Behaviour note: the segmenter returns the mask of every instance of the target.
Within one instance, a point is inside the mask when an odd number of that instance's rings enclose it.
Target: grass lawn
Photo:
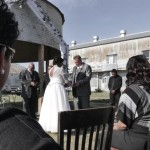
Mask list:
[[[91,100],[90,103],[92,106],[92,107],[96,106],[100,106],[96,104],[100,104],[98,103],[103,104],[104,104],[108,102],[109,100],[109,93],[107,92],[92,92],[92,93],[90,97]],[[13,94],[3,94],[2,97],[2,99],[6,101],[5,106],[10,106],[21,107],[22,109],[22,104],[23,100],[21,96]],[[70,103],[71,105],[73,100],[72,92],[69,92],[68,97],[68,99]]]
[[[93,101],[98,100],[108,100],[109,98],[109,92],[92,92],[90,97],[91,101],[95,100]],[[69,92],[68,98],[69,100],[73,100],[72,92]]]
[[[90,99],[91,99],[90,103],[90,107],[98,107],[103,106],[108,104],[109,100],[109,93],[107,92],[92,92]],[[2,95],[2,99],[5,100],[6,100],[6,102],[4,106],[4,107],[11,106],[16,107],[22,109],[23,109],[23,100],[21,96],[16,95],[4,94],[6,95]],[[71,108],[73,108],[73,99],[72,92],[69,92],[68,97]],[[48,134],[57,142],[57,134],[49,133]],[[2,107],[2,104],[0,104],[0,107]],[[8,102],[9,101],[11,102]]]
[[[91,101],[102,100],[108,100],[109,98],[109,93],[107,92],[92,92],[90,97]],[[2,98],[6,100],[10,100],[10,102],[22,102],[22,97],[18,95],[12,94],[4,94],[3,93]],[[73,99],[72,92],[69,92],[68,97],[69,101],[72,101]]]

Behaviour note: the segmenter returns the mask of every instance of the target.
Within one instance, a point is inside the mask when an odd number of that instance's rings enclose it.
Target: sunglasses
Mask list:
[[[12,48],[3,44],[0,44],[0,50],[3,50],[1,49],[5,50],[5,59],[10,60],[8,59],[12,60],[14,56],[15,52],[15,49]]]

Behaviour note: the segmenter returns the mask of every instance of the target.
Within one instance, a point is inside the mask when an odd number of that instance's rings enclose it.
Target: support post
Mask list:
[[[99,72],[97,72],[97,84],[98,92],[100,90],[99,79]]]
[[[42,77],[44,72],[44,45],[39,45],[38,52],[38,58],[39,66],[38,64],[39,70],[39,76]]]
[[[47,73],[47,69],[49,65],[49,60],[46,60],[46,71]]]
[[[38,60],[39,74],[39,75],[41,79],[44,73],[44,45],[39,45],[38,50]],[[40,114],[41,107],[43,98],[39,98],[38,101],[38,114]]]

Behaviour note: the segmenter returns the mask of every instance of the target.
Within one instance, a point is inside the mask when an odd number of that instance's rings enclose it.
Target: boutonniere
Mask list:
[[[78,68],[83,69],[83,65]]]

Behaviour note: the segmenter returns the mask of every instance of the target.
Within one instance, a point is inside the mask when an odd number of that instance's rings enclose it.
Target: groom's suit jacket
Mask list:
[[[92,76],[92,70],[90,66],[90,65],[83,63],[81,67],[79,69],[75,66],[74,66],[72,74],[72,86],[77,82],[79,82],[79,86],[77,87],[73,87],[72,92],[73,92],[73,96],[75,97],[82,96],[89,96],[91,93],[90,81]]]

